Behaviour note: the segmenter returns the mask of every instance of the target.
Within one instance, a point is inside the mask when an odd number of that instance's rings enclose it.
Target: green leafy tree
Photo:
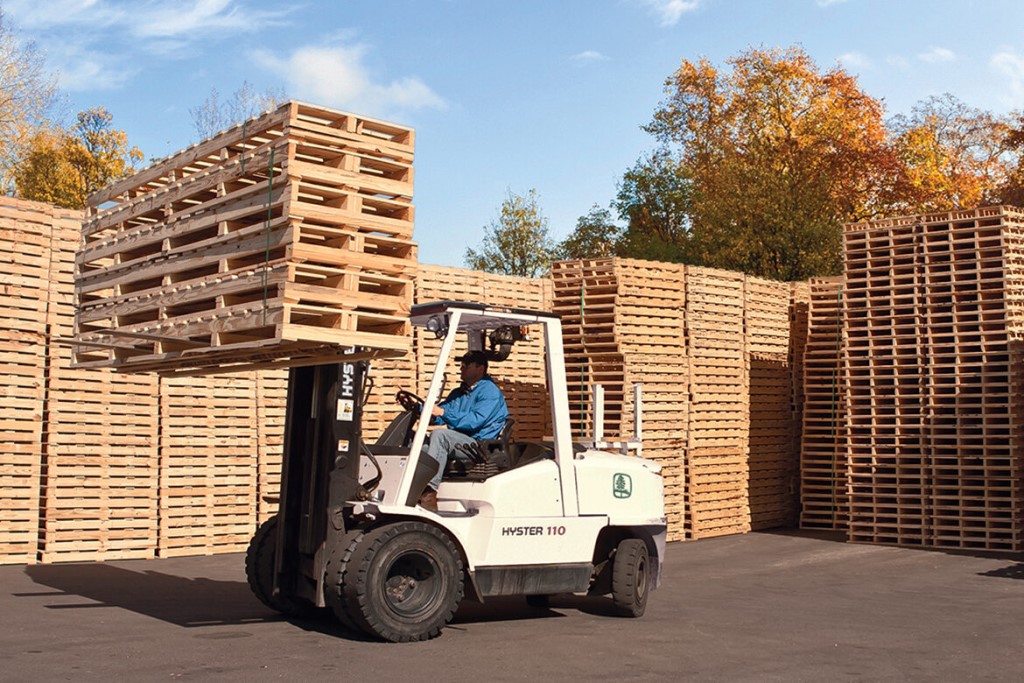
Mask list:
[[[624,230],[614,222],[610,211],[595,204],[587,214],[579,218],[575,230],[556,248],[556,258],[570,260],[611,257],[616,255],[617,245]]]
[[[142,152],[136,147],[129,147],[126,132],[112,128],[112,115],[105,108],[96,108],[78,113],[76,124],[68,129],[55,128],[38,131],[31,139],[26,157],[15,171],[14,179],[19,197],[26,199],[46,202],[68,208],[85,208],[88,195],[115,181],[133,173],[136,164],[142,160]]]
[[[721,70],[706,60],[686,61],[666,80],[666,97],[645,129],[675,153],[691,185],[687,258],[690,262],[791,281],[841,271],[841,223],[873,216],[882,208],[878,182],[896,167],[883,119],[883,105],[860,90],[855,78],[837,67],[823,73],[800,47],[786,49],[752,49],[728,60],[729,70]]]
[[[484,239],[477,249],[467,248],[465,255],[465,264],[471,269],[501,274],[536,278],[547,270],[555,253],[555,245],[548,234],[548,220],[543,214],[538,204],[536,191],[531,189],[526,196],[518,195],[510,191],[502,204],[499,217],[484,229]]]
[[[692,184],[684,167],[669,149],[663,147],[638,160],[632,169],[626,172],[620,184],[614,205],[621,219],[628,225],[617,243],[620,255],[638,258],[676,262],[692,262],[690,223]]]

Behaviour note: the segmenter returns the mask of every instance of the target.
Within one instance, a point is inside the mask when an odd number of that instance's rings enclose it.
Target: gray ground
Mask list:
[[[328,622],[288,622],[266,609],[248,592],[241,555],[101,563],[0,567],[0,680],[344,680],[421,682],[572,679],[578,680],[667,679],[750,681],[914,680],[1024,680],[1024,556],[955,554],[847,544],[817,534],[757,533],[669,546],[665,582],[652,596],[646,616],[636,621],[607,617],[607,601],[566,596],[547,609],[530,609],[521,598],[465,605],[439,639],[407,646],[356,640]]]

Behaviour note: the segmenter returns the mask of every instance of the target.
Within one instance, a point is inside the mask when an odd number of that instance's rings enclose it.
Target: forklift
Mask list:
[[[305,618],[328,612],[349,629],[383,641],[406,642],[436,638],[453,617],[463,597],[482,602],[493,596],[524,595],[532,605],[543,605],[551,595],[573,593],[611,597],[613,612],[626,618],[643,616],[650,591],[660,584],[667,528],[660,465],[640,457],[597,449],[602,443],[575,444],[571,432],[561,321],[556,314],[473,303],[445,301],[412,306],[410,321],[443,341],[426,397],[398,391],[399,413],[374,443],[365,442],[361,431],[362,409],[372,385],[366,360],[290,369],[279,512],[258,528],[246,553],[246,574],[251,589],[265,605],[290,617]],[[553,433],[549,440],[524,443],[511,440],[511,418],[498,438],[479,441],[449,458],[437,496],[437,512],[416,505],[439,465],[425,450],[432,409],[442,398],[446,364],[460,335],[465,335],[467,349],[483,351],[491,362],[500,363],[536,327],[542,328]]]

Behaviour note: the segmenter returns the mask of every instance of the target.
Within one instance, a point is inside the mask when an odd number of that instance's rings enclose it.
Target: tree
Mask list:
[[[31,138],[25,159],[15,171],[14,178],[18,195],[25,199],[43,201],[67,208],[85,208],[88,195],[109,184],[134,172],[136,163],[142,160],[142,152],[136,147],[129,148],[126,133],[112,128],[112,115],[103,108],[96,108],[78,113],[76,124],[67,130],[56,128],[37,131]]]
[[[216,88],[212,88],[210,94],[202,104],[189,110],[196,131],[200,139],[208,138],[223,130],[268,110],[275,108],[287,99],[283,89],[269,88],[262,93],[257,93],[253,85],[244,80],[242,86],[226,101],[222,100]]]
[[[1009,129],[1004,140],[1004,146],[1014,154],[1016,158],[1004,184],[1000,189],[1000,201],[1020,207],[1024,207],[1024,113],[1018,111],[1016,115],[1017,121]]]
[[[548,269],[555,252],[555,245],[548,235],[548,220],[543,214],[538,204],[536,191],[531,189],[526,196],[517,195],[510,190],[500,209],[500,217],[484,228],[484,238],[478,249],[467,248],[465,255],[466,265],[471,269],[502,274],[527,277],[537,277]]]
[[[610,211],[595,204],[587,214],[579,218],[575,229],[565,240],[558,245],[555,255],[558,259],[572,260],[609,257],[616,255],[617,244],[624,230],[614,223]]]
[[[663,147],[639,159],[632,169],[626,172],[620,184],[614,205],[621,219],[627,221],[627,226],[619,241],[618,250],[622,256],[678,262],[692,262],[690,223],[692,184],[680,160],[667,148]]]
[[[949,93],[939,97],[934,96],[913,106],[910,116],[896,115],[888,124],[895,135],[894,147],[902,165],[902,195],[893,202],[896,206],[905,205],[904,212],[925,212],[974,207],[999,201],[1000,190],[1007,184],[1016,154],[1012,153],[1009,119],[967,105]]]
[[[33,43],[19,43],[17,37],[0,10],[0,191],[7,192],[12,188],[14,169],[26,152],[29,140],[55,102],[57,94],[57,78],[44,70],[44,58]]]
[[[838,67],[822,73],[801,48],[752,49],[727,61],[732,70],[723,73],[704,58],[695,63],[686,60],[666,82],[667,97],[645,129],[673,151],[691,184],[689,254],[691,262],[787,280],[840,272],[841,223],[875,216],[882,208],[879,180],[895,168],[895,159],[887,143],[882,104],[861,91],[854,78]]]

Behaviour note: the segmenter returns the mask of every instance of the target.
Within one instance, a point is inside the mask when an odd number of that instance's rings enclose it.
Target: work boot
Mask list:
[[[425,509],[436,512],[438,511],[437,494],[432,488],[427,487],[421,495],[418,502],[419,506]]]

